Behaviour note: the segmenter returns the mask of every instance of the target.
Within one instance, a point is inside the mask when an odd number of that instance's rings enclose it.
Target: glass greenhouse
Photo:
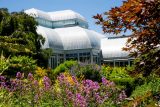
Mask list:
[[[50,48],[53,50],[53,54],[49,60],[48,59],[50,68],[54,68],[66,60],[76,60],[82,62],[91,63],[95,63],[99,64],[103,63],[108,64],[112,66],[124,66],[130,64],[131,60],[132,59],[128,57],[128,52],[123,52],[121,48],[125,46],[126,38],[113,39],[105,37],[105,36],[92,30],[88,30],[88,23],[84,17],[77,13],[71,10],[58,11],[54,12],[46,12],[32,8],[25,11],[25,13],[26,13],[35,18],[39,25],[37,27],[37,33],[41,34],[45,39],[46,40],[43,46],[43,48]]]
[[[103,58],[102,63],[110,66],[123,66],[132,65],[133,61],[133,58],[129,57],[129,52],[123,51],[122,49],[125,45],[128,38],[126,37],[111,37],[109,38],[105,38],[101,40],[101,46],[102,54]]]

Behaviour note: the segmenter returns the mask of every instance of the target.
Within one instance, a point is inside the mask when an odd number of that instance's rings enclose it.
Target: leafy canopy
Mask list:
[[[42,50],[41,48],[41,44],[43,44],[45,40],[43,37],[36,32],[36,28],[38,24],[33,17],[32,17],[28,15],[23,12],[15,12],[9,13],[7,8],[0,8],[0,54],[3,50],[4,55],[7,57],[11,55],[11,56],[20,55],[22,56],[23,55],[31,57],[38,60],[38,64],[42,66],[47,66],[48,58],[51,54],[51,50],[49,49]]]
[[[1,9],[0,10],[0,51],[2,51],[3,50],[5,54],[9,55],[12,54],[14,55],[21,54],[33,56],[34,55],[38,52],[39,52],[41,47],[41,43],[40,42],[44,43],[44,40],[42,36],[37,34],[36,29],[37,23],[33,18],[22,12],[17,12],[9,13],[7,9],[3,8]]]

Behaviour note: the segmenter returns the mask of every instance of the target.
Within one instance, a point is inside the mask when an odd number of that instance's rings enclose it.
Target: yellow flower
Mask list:
[[[36,71],[34,72],[36,72],[36,76],[41,77],[43,77],[47,75],[46,70],[40,67],[37,67]]]
[[[69,85],[74,85],[75,84],[73,78],[72,80],[72,76],[67,72],[64,72],[65,78],[65,80],[69,83],[71,84]]]
[[[56,93],[60,93],[61,92],[60,85],[58,80],[56,80],[54,86],[55,91]]]

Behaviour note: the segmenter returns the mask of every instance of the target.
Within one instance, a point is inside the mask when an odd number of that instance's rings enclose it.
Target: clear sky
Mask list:
[[[102,13],[109,10],[113,7],[122,5],[122,0],[0,0],[0,8],[8,8],[10,12],[17,11],[19,11],[31,8],[36,8],[45,11],[57,11],[61,10],[70,9],[79,13],[86,18],[89,23],[89,29],[90,29],[94,30],[98,32],[102,32],[102,30],[99,25],[95,25],[95,21],[92,17],[92,16],[97,14],[98,13]]]

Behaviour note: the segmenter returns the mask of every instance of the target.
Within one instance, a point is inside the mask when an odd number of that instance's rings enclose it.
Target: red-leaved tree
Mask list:
[[[124,1],[122,6],[113,8],[109,11],[104,13],[105,14],[98,14],[93,17],[97,20],[96,24],[101,25],[105,33],[113,33],[117,34],[121,32],[127,32],[125,31],[129,30],[133,33],[132,34],[128,39],[127,44],[123,49],[127,51],[130,51],[131,55],[136,57],[135,64],[136,65],[134,74],[135,73],[140,74],[141,72],[144,76],[148,76],[152,73],[160,74],[160,0],[128,0]]]

